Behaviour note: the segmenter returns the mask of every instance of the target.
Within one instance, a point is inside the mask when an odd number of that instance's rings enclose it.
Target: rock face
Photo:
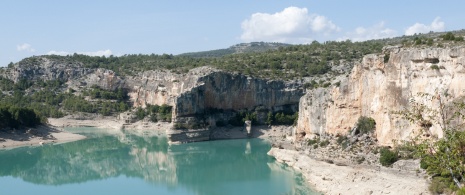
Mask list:
[[[59,80],[65,82],[70,86],[76,87],[91,86],[95,85],[105,89],[114,89],[123,84],[122,79],[116,76],[114,72],[110,70],[99,68],[95,69],[89,68],[85,68],[81,62],[64,62],[43,57],[38,57],[36,58],[30,58],[19,62],[14,67],[3,72],[2,76],[16,82],[24,79],[32,81],[40,81]]]
[[[212,133],[210,127],[214,127],[218,121],[225,122],[234,117],[237,112],[244,111],[255,111],[258,107],[262,111],[261,115],[266,116],[266,112],[271,111],[278,111],[286,109],[292,109],[296,112],[299,100],[303,93],[301,84],[291,82],[287,83],[282,81],[270,81],[248,77],[243,75],[229,73],[208,67],[202,67],[191,70],[184,74],[178,74],[167,71],[159,70],[142,72],[135,76],[126,79],[125,85],[129,90],[129,95],[135,107],[141,106],[144,107],[148,104],[155,105],[160,105],[165,104],[173,106],[173,112],[172,119],[174,123],[174,128],[167,131],[170,141],[175,142],[185,142],[209,140]]]
[[[175,105],[175,99],[183,93],[191,90],[199,85],[198,80],[201,77],[210,74],[213,70],[209,68],[204,67],[195,69],[184,74],[177,74],[164,70],[144,71],[135,76],[126,79],[126,86],[129,90],[129,95],[135,107],[143,106],[144,108],[147,104],[156,105],[160,105],[165,104],[173,106]]]
[[[175,124],[175,128],[167,132],[171,141],[176,142],[184,142],[208,140],[211,134],[209,127],[214,127],[217,121],[227,121],[240,111],[253,111],[258,108],[263,111],[279,111],[285,109],[293,109],[296,111],[299,100],[303,93],[301,85],[296,83],[279,81],[270,81],[248,77],[243,75],[229,73],[206,67],[200,67],[192,70],[185,74],[175,74],[168,72],[155,71],[142,73],[134,78],[128,79],[127,85],[133,87],[130,94],[135,106],[144,106],[147,104],[167,104],[173,106],[173,121]]]
[[[438,105],[437,101],[426,102],[418,93],[426,93],[434,95],[447,94],[441,97],[443,102],[447,104],[463,96],[465,92],[465,66],[465,48],[432,48],[422,49],[391,47],[385,49],[384,54],[377,55],[373,54],[365,56],[362,61],[354,67],[350,75],[342,81],[340,86],[327,89],[319,89],[307,92],[301,99],[299,107],[299,117],[297,133],[316,134],[347,134],[352,127],[354,127],[359,117],[364,116],[372,117],[376,122],[376,135],[381,145],[391,145],[393,139],[400,140],[408,139],[414,130],[418,129],[418,125],[412,125],[393,111],[401,111],[409,106],[409,102],[421,102],[433,107]],[[441,137],[438,124],[434,124],[430,129],[433,133]],[[385,63],[385,55],[389,55],[389,59]]]
[[[294,82],[272,81],[248,77],[244,75],[229,73],[209,67],[201,67],[193,69],[186,73],[176,73],[165,70],[157,70],[141,72],[134,76],[121,77],[116,75],[113,71],[101,68],[86,68],[83,63],[50,56],[42,56],[24,59],[10,68],[0,71],[0,75],[15,82],[25,79],[33,81],[40,81],[59,80],[66,83],[67,88],[72,88],[77,91],[81,89],[97,85],[102,89],[113,90],[121,87],[127,89],[129,97],[134,107],[144,107],[148,105],[159,105],[166,104],[173,107],[172,118],[176,128],[168,131],[171,141],[183,141],[181,142],[208,140],[211,134],[209,127],[215,127],[218,121],[224,125],[239,112],[245,111],[250,112],[255,112],[259,121],[264,121],[267,113],[285,110],[297,111],[299,99],[303,94],[302,84]]]

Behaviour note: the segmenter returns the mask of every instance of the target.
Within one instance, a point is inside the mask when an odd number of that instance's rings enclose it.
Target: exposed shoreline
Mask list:
[[[276,158],[277,163],[284,163],[302,173],[305,179],[310,185],[312,189],[327,194],[431,194],[428,190],[428,183],[424,175],[412,170],[404,170],[389,168],[378,166],[354,165],[338,165],[315,159],[301,151],[294,150],[293,140],[291,134],[293,127],[285,126],[254,126],[251,137],[269,140],[273,147],[267,154]],[[109,117],[96,119],[80,120],[65,117],[57,119],[49,119],[49,125],[36,127],[33,132],[24,133],[2,132],[0,136],[3,140],[0,144],[6,149],[27,146],[38,146],[44,144],[56,144],[80,140],[86,138],[85,136],[63,131],[64,127],[79,127],[86,126],[118,131],[116,130],[126,129],[131,133],[154,136],[162,136],[166,135],[166,128],[171,128],[171,123],[158,123],[144,122],[140,121],[132,124],[125,124],[113,117]],[[247,138],[248,136],[242,127],[219,127],[215,129],[214,139],[236,139]]]
[[[45,125],[41,125],[34,128],[29,128],[25,131],[12,131],[0,132],[0,145],[2,149],[11,149],[19,147],[30,146],[38,146],[46,144],[57,144],[75,141],[81,140],[86,138],[86,136],[81,135],[68,132],[57,129],[50,126]]]
[[[392,168],[388,168],[380,166],[352,165],[342,165],[314,159],[299,151],[286,149],[273,148],[267,153],[276,159],[278,163],[283,163],[301,172],[306,180],[313,189],[324,194],[367,194],[371,195],[386,194],[431,194],[428,190],[428,182],[424,174],[419,173],[414,170],[404,170]]]

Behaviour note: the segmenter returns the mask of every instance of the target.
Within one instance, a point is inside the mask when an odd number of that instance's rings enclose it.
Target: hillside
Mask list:
[[[348,75],[353,66],[361,61],[362,57],[368,54],[380,54],[387,45],[396,45],[406,48],[451,47],[463,44],[463,30],[448,34],[442,33],[432,33],[424,35],[408,36],[388,39],[359,42],[343,41],[339,42],[331,41],[320,43],[315,41],[310,44],[302,45],[292,45],[276,43],[256,43],[240,44],[227,48],[235,54],[218,55],[222,57],[210,57],[214,52],[206,52],[201,55],[183,55],[175,56],[166,54],[160,55],[130,55],[103,57],[93,57],[77,54],[65,56],[49,55],[26,58],[5,68],[0,69],[1,104],[18,107],[27,107],[34,110],[44,117],[60,117],[75,112],[97,113],[103,115],[114,115],[129,110],[135,106],[146,105],[137,94],[145,91],[149,94],[154,90],[161,90],[162,86],[172,86],[172,82],[177,83],[188,75],[193,74],[192,70],[208,70],[197,68],[205,66],[211,67],[214,71],[200,72],[195,74],[205,75],[220,71],[233,75],[244,75],[241,79],[249,77],[261,80],[278,80],[288,84],[278,86],[290,86],[294,89],[328,87],[332,85],[340,85],[342,76]],[[166,105],[174,106],[173,97],[182,94],[182,90],[172,94],[171,99],[160,95],[161,101],[154,101],[150,104]],[[159,79],[161,73],[166,74],[163,82],[151,89],[147,89],[147,78]],[[389,60],[389,55],[384,55],[385,60]],[[190,86],[196,85],[191,82]]]
[[[231,46],[231,47],[224,49],[211,50],[211,51],[192,52],[180,54],[177,56],[185,56],[197,58],[224,57],[222,56],[234,54],[244,53],[263,52],[271,50],[276,50],[280,48],[280,47],[284,47],[291,46],[291,44],[279,43],[256,42],[250,42],[252,43],[243,43]]]

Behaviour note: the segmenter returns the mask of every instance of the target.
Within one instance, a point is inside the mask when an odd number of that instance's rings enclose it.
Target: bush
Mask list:
[[[140,106],[136,111],[136,118],[139,120],[141,120],[145,118],[146,115],[147,117],[147,114],[144,109],[143,110]]]
[[[238,112],[240,113],[236,113],[236,114],[234,117],[230,118],[229,123],[230,124],[234,126],[243,126],[245,121],[249,120],[252,122],[252,126],[253,125],[257,124],[257,113],[255,112]]]
[[[308,139],[307,145],[313,145],[319,142],[319,139],[310,139],[309,141]]]
[[[430,68],[434,70],[439,70],[440,69],[439,66],[435,65],[431,65]]]
[[[376,127],[376,123],[374,119],[370,117],[360,116],[357,122],[357,124],[356,129],[362,134],[366,134],[374,131],[375,127]]]
[[[348,139],[347,136],[342,136],[342,135],[337,138],[337,143],[340,144],[341,144]]]
[[[388,62],[390,58],[390,54],[388,53],[389,54],[385,54],[384,57],[384,63],[388,63]]]
[[[429,189],[433,194],[449,194],[451,193],[453,189],[450,189],[451,185],[454,189],[455,186],[453,182],[450,178],[438,177],[434,177],[431,182]]]
[[[347,136],[344,136],[340,135],[337,139],[337,143],[343,148],[341,149],[346,149],[349,145],[350,144],[349,140]]]
[[[380,162],[382,166],[389,166],[391,165],[398,160],[398,153],[390,150],[386,148],[382,148],[380,151]]]
[[[327,147],[325,146],[329,145],[329,141],[327,140],[323,140],[325,141],[321,141],[319,145],[321,146],[319,147]]]
[[[297,112],[292,114],[288,114],[281,112],[274,114],[274,116],[272,122],[272,124],[277,125],[292,125],[296,124],[296,123],[298,119],[298,114]]]

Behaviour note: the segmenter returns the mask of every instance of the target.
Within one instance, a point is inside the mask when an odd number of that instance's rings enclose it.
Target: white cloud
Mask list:
[[[436,31],[436,32],[445,30],[445,24],[444,22],[440,20],[440,17],[436,17],[430,25],[426,25],[421,23],[416,23],[413,25],[407,28],[406,32],[405,30],[405,35],[413,35],[416,33],[427,33],[431,31]]]
[[[362,41],[374,39],[380,39],[393,37],[397,36],[397,31],[394,30],[386,27],[384,22],[381,22],[373,26],[367,28],[363,27],[357,27],[353,32],[349,32],[348,31],[347,36],[337,39],[341,41],[349,39],[353,41]]]
[[[33,49],[31,45],[27,43],[24,43],[16,46],[17,50],[18,51],[22,51],[35,52],[35,51],[34,47]]]
[[[75,52],[75,53],[80,54],[91,56],[107,56],[113,55],[111,50],[107,49],[108,50],[101,50],[93,52]],[[64,51],[57,51],[53,50],[48,52],[47,51],[47,55],[62,55],[60,56],[72,55],[73,53]]]
[[[112,55],[112,51],[108,49],[106,50],[101,50],[93,52],[79,52],[77,53],[82,54],[90,56],[108,56]]]
[[[70,55],[70,54],[69,52],[61,51],[57,51],[53,50],[48,52],[45,54],[50,55],[58,55],[63,56]]]
[[[312,40],[312,36],[323,35],[328,35],[333,32],[341,30],[330,20],[324,16],[313,14],[309,14],[307,8],[289,7],[283,10],[283,11],[272,14],[264,13],[254,13],[250,18],[243,21],[241,25],[242,31],[241,39],[248,42],[253,41],[287,42],[298,43],[309,42]]]

